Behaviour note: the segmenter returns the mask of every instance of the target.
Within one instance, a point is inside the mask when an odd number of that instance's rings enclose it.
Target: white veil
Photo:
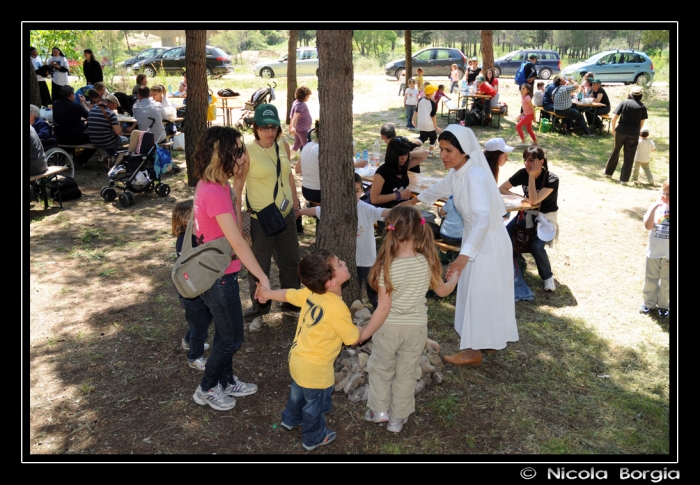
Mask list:
[[[476,137],[471,129],[457,124],[450,124],[442,131],[449,131],[456,137],[464,153],[469,155],[469,161],[484,169],[487,173],[492,174],[491,170]],[[500,201],[502,208],[500,215],[507,213],[504,205],[495,178],[492,178],[493,183],[488,185],[488,190],[496,196],[496,200]]]

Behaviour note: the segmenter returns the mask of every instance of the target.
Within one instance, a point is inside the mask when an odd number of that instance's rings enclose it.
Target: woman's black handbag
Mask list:
[[[280,210],[275,203],[279,185],[279,179],[281,172],[278,143],[275,142],[277,161],[276,165],[277,173],[277,178],[275,188],[273,194],[273,202],[259,211],[251,210],[251,213],[257,215],[257,219],[266,237],[274,236],[282,232],[286,227],[286,222]],[[246,194],[246,204],[249,209],[250,205]]]
[[[514,254],[531,253],[531,244],[537,234],[537,223],[535,218],[531,228],[526,228],[526,216],[525,211],[519,211],[516,222],[511,228],[511,238]]]

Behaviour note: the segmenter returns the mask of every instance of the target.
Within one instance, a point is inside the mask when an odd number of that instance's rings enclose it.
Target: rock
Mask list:
[[[440,345],[436,342],[430,339],[427,339],[426,346],[426,348],[435,348],[438,353],[439,353],[440,349]]]
[[[343,390],[347,394],[354,390],[358,387],[365,383],[365,372],[357,372],[352,374],[346,384]]]
[[[345,350],[347,354],[347,355],[351,356],[355,356],[357,353],[358,352],[354,349],[350,348],[346,348]]]
[[[425,382],[426,385],[431,385],[432,383],[432,378],[430,373],[425,373],[427,374],[423,374],[422,378]]]
[[[439,369],[441,369],[445,366],[440,356],[438,351],[433,347],[427,347],[424,352],[424,356],[426,356],[431,365]]]
[[[439,384],[443,382],[444,380],[444,374],[441,372],[435,372],[432,377],[436,384]]]
[[[424,389],[425,385],[425,381],[422,379],[421,379],[417,381],[415,388],[415,393],[417,393]]]
[[[420,366],[423,373],[432,373],[438,371],[439,369],[434,366],[430,363],[428,358],[426,355],[422,355],[421,358]]]
[[[345,370],[335,374],[335,392],[339,391],[343,389],[347,383],[350,377],[350,371]]]
[[[354,316],[353,319],[353,323],[357,325],[362,324],[370,320],[371,318],[371,313],[367,308],[363,308],[363,309],[357,311]]]
[[[250,322],[248,330],[254,332],[260,331],[262,328],[263,324],[263,320],[261,316],[257,316],[252,322]]]
[[[351,319],[353,319],[354,320],[356,312],[365,308],[363,303],[359,300],[355,300],[350,307]]]
[[[348,394],[348,399],[352,402],[366,401],[368,399],[369,391],[369,385],[364,385],[357,388]]]
[[[366,369],[367,362],[369,358],[368,354],[363,352],[359,352],[357,358],[358,356],[358,363],[361,370],[365,371]]]

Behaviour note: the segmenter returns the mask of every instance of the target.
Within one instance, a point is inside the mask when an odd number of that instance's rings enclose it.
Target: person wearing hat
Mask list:
[[[467,77],[467,85],[472,85],[476,79],[476,78],[480,73],[482,69],[478,65],[478,60],[476,57],[472,57],[468,62],[467,71],[466,73]]]
[[[99,104],[93,107],[90,111],[87,119],[90,142],[97,148],[105,149],[109,155],[113,155],[115,150],[121,148],[129,142],[128,138],[122,135],[122,127],[117,119],[116,110],[120,105],[118,100],[113,94],[106,94],[103,99],[103,104]]]
[[[46,81],[46,76],[50,75],[51,71],[50,67],[43,64],[38,56],[38,52],[34,47],[30,47],[30,57],[32,62],[35,67],[41,99],[41,105],[47,107],[52,104],[51,96]]]
[[[252,127],[255,138],[245,145],[251,162],[246,176],[246,204],[251,210],[251,233],[253,254],[264,272],[269,278],[271,261],[274,252],[279,272],[280,288],[300,288],[297,270],[300,260],[299,245],[295,218],[295,210],[300,208],[290,161],[290,148],[286,140],[279,141],[282,133],[277,108],[271,104],[261,104],[255,110]],[[257,213],[274,202],[285,219],[286,227],[280,233],[267,237],[264,232]],[[255,299],[256,283],[254,276],[249,273],[249,287],[252,306],[244,315],[244,319],[251,324],[251,328],[259,329],[262,324],[262,316],[270,312],[271,302],[261,304]],[[282,309],[299,311],[299,308],[289,303],[283,303]]]
[[[430,143],[429,150],[429,156],[433,156],[433,152],[437,139],[437,134],[443,131],[437,126],[436,111],[437,106],[432,97],[437,89],[434,85],[427,85],[424,89],[425,96],[419,101],[417,110],[413,117],[417,119],[413,124],[419,129],[419,135],[418,139],[423,143],[428,139]]]
[[[503,138],[492,138],[484,143],[484,150],[483,152],[487,162],[496,182],[498,182],[498,176],[500,168],[508,161],[508,154],[514,150],[514,147],[507,145]]]
[[[628,184],[633,168],[635,155],[639,139],[640,131],[648,117],[646,106],[641,102],[643,94],[641,86],[634,86],[630,91],[629,97],[618,105],[613,112],[614,116],[611,121],[611,129],[614,136],[614,148],[606,164],[604,175],[611,178],[618,164],[620,151],[624,146],[624,157],[620,177],[622,183]]]
[[[60,91],[62,86],[69,85],[68,73],[69,71],[69,65],[65,56],[57,46],[52,49],[52,56],[48,59],[47,64],[52,67],[53,71],[51,75],[52,79],[52,87],[51,89],[52,101],[56,101],[62,97]]]
[[[544,230],[540,239],[540,231],[533,239],[530,246],[530,250],[537,266],[538,274],[542,278],[545,291],[552,292],[556,289],[550,262],[544,245],[554,246],[558,238],[558,225],[557,221],[558,207],[557,203],[559,180],[557,176],[548,170],[547,160],[543,148],[536,146],[530,146],[523,151],[524,167],[498,187],[502,194],[520,195],[509,191],[515,186],[521,185],[525,200],[534,206],[539,204],[538,212],[551,224],[555,226],[555,234],[550,238],[550,231]],[[518,217],[513,218],[506,227],[511,234],[514,224],[527,224],[524,219],[535,218],[536,211],[521,211]],[[522,254],[513,255],[522,269],[527,266]]]
[[[593,111],[586,110],[585,115],[589,126],[594,126],[594,128],[602,129],[602,122],[598,116],[598,115],[610,113],[611,105],[607,92],[602,88],[600,79],[591,78],[589,81],[591,85],[590,97],[592,98],[592,102],[606,105],[602,107],[596,107]]]

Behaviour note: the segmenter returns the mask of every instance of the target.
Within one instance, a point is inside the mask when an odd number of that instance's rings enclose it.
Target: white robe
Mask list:
[[[453,194],[455,206],[461,215],[464,227],[460,254],[466,255],[469,260],[459,279],[457,293],[455,317],[455,328],[461,337],[460,349],[504,349],[508,343],[519,339],[515,316],[515,310],[512,245],[503,221],[505,210],[500,194],[487,184],[496,184],[492,173],[470,159],[458,171],[450,170],[444,179],[418,195],[420,202],[430,205],[439,198],[446,198]]]

